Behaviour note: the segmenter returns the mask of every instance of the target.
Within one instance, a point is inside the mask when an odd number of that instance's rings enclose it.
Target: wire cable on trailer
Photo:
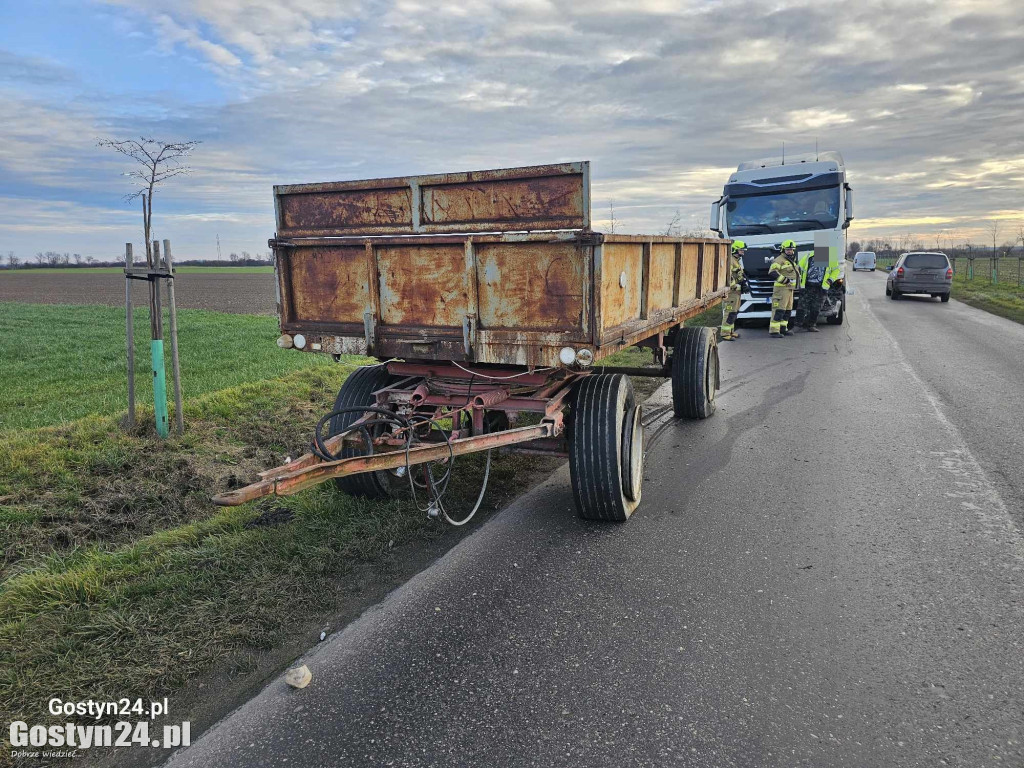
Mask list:
[[[414,504],[418,510],[433,518],[439,515],[449,524],[457,527],[467,524],[475,515],[482,504],[488,483],[493,449],[488,449],[481,489],[472,510],[461,520],[452,519],[444,505],[443,498],[448,489],[455,462],[455,456],[450,434],[434,418],[419,414],[413,414],[407,418],[383,408],[366,406],[331,410],[316,423],[311,451],[324,461],[333,462],[345,458],[327,448],[323,433],[323,426],[334,417],[352,413],[365,414],[370,413],[375,414],[377,418],[356,423],[334,436],[344,438],[349,434],[357,431],[361,433],[366,445],[367,455],[374,455],[373,440],[370,429],[378,424],[388,424],[399,427],[405,434],[405,467]],[[430,499],[425,506],[421,505],[417,494],[411,460],[411,451],[415,437],[415,427],[425,424],[436,429],[444,438],[449,454],[444,474],[439,478],[435,478],[430,465],[435,462],[427,462],[423,468]],[[452,412],[453,430],[455,426],[454,419],[459,418],[465,407]]]

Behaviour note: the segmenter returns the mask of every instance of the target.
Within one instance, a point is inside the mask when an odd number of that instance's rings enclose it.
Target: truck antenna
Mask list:
[[[785,143],[786,142],[782,141],[782,163],[780,164],[784,165],[785,163]]]

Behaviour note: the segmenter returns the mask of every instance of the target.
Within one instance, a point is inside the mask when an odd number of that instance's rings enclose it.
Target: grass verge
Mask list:
[[[981,279],[969,280],[961,276],[956,276],[953,282],[952,297],[967,304],[1019,323],[1024,323],[1024,288],[1012,284],[1002,283],[993,284],[989,281]]]
[[[91,305],[75,306],[1,302],[0,313],[0,430],[53,425],[95,414],[112,414],[126,411],[127,389],[125,365],[125,310]],[[183,309],[178,312],[183,392],[189,398],[251,381],[278,377],[295,370],[333,364],[326,355],[299,354],[277,348],[274,342],[279,330],[276,317]],[[152,403],[148,308],[140,308],[134,312],[136,397],[141,404]],[[169,343],[166,355],[170,390]]]

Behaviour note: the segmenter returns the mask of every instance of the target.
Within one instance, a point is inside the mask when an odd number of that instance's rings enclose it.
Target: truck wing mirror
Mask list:
[[[709,221],[709,229],[715,232],[720,236],[722,236],[721,224],[721,207],[727,198],[723,197],[717,201],[713,202],[711,206]]]

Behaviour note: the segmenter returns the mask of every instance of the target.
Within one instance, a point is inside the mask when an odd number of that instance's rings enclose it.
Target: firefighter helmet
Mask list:
[[[732,242],[731,249],[734,254],[735,253],[741,251],[745,251],[747,246],[745,242],[741,240],[736,240]]]

